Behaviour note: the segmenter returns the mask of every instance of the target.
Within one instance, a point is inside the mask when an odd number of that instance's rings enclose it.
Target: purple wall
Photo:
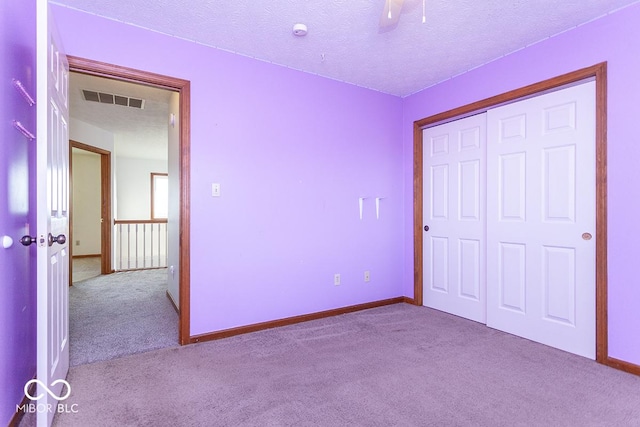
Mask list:
[[[640,114],[640,56],[638,52],[640,3],[527,48],[421,92],[404,100],[206,47],[57,6],[52,6],[69,54],[187,79],[192,82],[191,308],[192,335],[413,293],[412,196],[412,121],[602,61],[609,61],[608,135],[609,271],[609,350],[612,357],[640,365],[640,288],[633,265],[640,257],[640,248],[628,236],[639,229],[640,205],[638,201],[640,144],[632,129]],[[11,86],[11,78],[18,77],[34,95],[35,1],[0,2],[0,82],[3,95],[0,99],[0,213],[0,234],[18,239],[24,232],[24,223],[33,222],[33,195],[28,200],[29,162],[33,165],[33,146],[10,125],[13,118],[35,131],[35,113]],[[23,395],[22,385],[35,374],[35,284],[31,251],[15,243],[11,249],[0,249],[0,265],[5,303],[0,311],[0,342],[11,344],[0,346],[0,423],[7,423]],[[222,184],[222,198],[210,198],[210,183]],[[364,219],[359,221],[357,198],[366,195]],[[381,218],[376,221],[373,197],[382,196]],[[333,286],[333,273],[341,273],[343,285]],[[372,282],[363,283],[363,270],[371,270]]]
[[[640,365],[640,284],[636,267],[640,254],[640,245],[632,238],[640,229],[638,222],[640,215],[640,170],[637,165],[640,155],[640,141],[634,129],[640,115],[640,55],[639,51],[640,29],[640,3],[612,14],[519,51],[425,90],[404,99],[403,123],[405,214],[403,233],[405,237],[403,279],[405,295],[413,295],[412,187],[413,183],[413,146],[412,123],[416,120],[523,86],[608,60],[608,216],[609,356]]]
[[[18,120],[35,135],[36,109],[28,105],[11,83],[14,78],[20,80],[35,99],[35,0],[22,1],[0,1],[0,85],[2,95],[0,99],[0,206],[0,239],[6,235],[14,239],[14,245],[6,250],[0,246],[0,267],[2,294],[2,306],[0,310],[0,390],[0,425],[7,425],[24,395],[23,390],[24,384],[36,374],[35,342],[35,278],[31,256],[34,248],[25,248],[17,241],[25,232],[25,223],[36,224],[30,208],[35,200],[28,195],[35,193],[29,191],[29,164],[35,165],[35,142],[30,142],[12,126],[13,120]]]
[[[640,337],[635,330],[640,321],[640,290],[631,267],[640,250],[624,236],[638,228],[633,219],[640,217],[640,204],[634,203],[634,188],[624,184],[638,180],[634,161],[640,149],[632,134],[632,120],[640,115],[639,92],[637,42],[640,37],[640,5],[636,5],[536,44],[402,100],[397,98],[184,41],[59,6],[52,6],[68,53],[74,55],[187,79],[192,82],[191,307],[192,335],[401,295],[413,295],[412,194],[412,121],[602,61],[609,61],[609,298],[610,356],[640,365]],[[364,220],[358,220],[357,198],[383,196],[381,220],[375,220],[374,199],[366,199]],[[210,197],[211,182],[222,184],[222,198]],[[332,274],[342,273],[343,286],[334,287]],[[365,269],[372,271],[372,282],[366,285],[361,278]]]
[[[191,334],[198,334],[402,295],[403,219],[403,182],[401,134],[402,99],[207,47],[58,6],[52,7],[68,54],[191,80]],[[381,218],[376,221],[374,196],[386,197],[381,204]],[[211,186],[214,181],[221,184],[221,198],[211,198]],[[363,220],[359,220],[358,198],[362,196],[372,197],[365,201]],[[342,286],[333,286],[334,272],[342,275]],[[371,283],[364,283],[364,270],[371,270]]]

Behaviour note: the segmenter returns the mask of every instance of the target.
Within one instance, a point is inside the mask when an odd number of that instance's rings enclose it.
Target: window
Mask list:
[[[151,173],[151,219],[168,219],[168,174],[164,173]]]

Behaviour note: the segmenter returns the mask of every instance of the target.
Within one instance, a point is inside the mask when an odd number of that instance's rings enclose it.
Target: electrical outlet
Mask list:
[[[369,272],[368,270],[364,272],[364,281],[366,282],[370,282],[370,270]]]
[[[334,285],[338,286],[339,285],[341,284],[341,278],[340,274],[334,274]]]
[[[80,241],[78,240],[76,240],[75,243],[76,246],[79,246],[80,245]]]

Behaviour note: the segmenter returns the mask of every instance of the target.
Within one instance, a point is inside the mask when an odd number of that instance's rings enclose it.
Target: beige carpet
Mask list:
[[[77,413],[59,414],[54,424],[59,426],[477,426],[640,426],[640,378],[552,348],[494,330],[479,324],[426,308],[398,304],[350,314],[189,346],[160,350],[72,368],[68,376],[72,389],[68,404],[77,404]]]
[[[101,257],[99,256],[94,257],[72,258],[72,283],[76,283],[91,278],[101,275]]]

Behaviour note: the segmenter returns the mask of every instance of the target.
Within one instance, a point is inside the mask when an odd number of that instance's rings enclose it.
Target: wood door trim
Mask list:
[[[422,239],[423,205],[423,145],[422,132],[424,128],[439,122],[448,121],[475,113],[480,113],[501,104],[536,95],[590,78],[595,78],[596,86],[596,292],[596,361],[620,369],[620,363],[615,363],[608,357],[607,270],[607,62],[594,65],[475,102],[421,119],[414,122],[414,251],[414,300],[417,305],[423,305],[423,273],[422,269],[423,257]]]
[[[111,219],[112,198],[111,179],[111,152],[106,150],[73,140],[70,140],[69,148],[71,157],[71,149],[76,148],[95,153],[100,155],[101,169],[100,185],[101,189],[101,216],[102,220],[101,227],[101,274],[111,274],[113,271],[111,267],[112,258],[111,255],[112,246]],[[73,258],[72,246],[73,238],[72,226],[73,222],[73,209],[70,209],[70,229],[69,233],[70,237],[69,244],[70,259]],[[70,206],[72,206],[72,181],[70,178]],[[72,283],[72,269],[69,270],[70,282],[70,286]],[[72,162],[70,162],[70,177],[72,176]]]
[[[70,140],[72,148],[76,148],[102,155],[109,155],[112,153],[109,151],[104,149],[80,142],[74,140]]]
[[[179,92],[180,150],[179,168],[180,173],[179,254],[179,315],[178,340],[181,345],[188,344],[190,340],[190,229],[189,225],[190,215],[190,81],[92,60],[72,56],[68,56],[70,71],[155,87]]]

